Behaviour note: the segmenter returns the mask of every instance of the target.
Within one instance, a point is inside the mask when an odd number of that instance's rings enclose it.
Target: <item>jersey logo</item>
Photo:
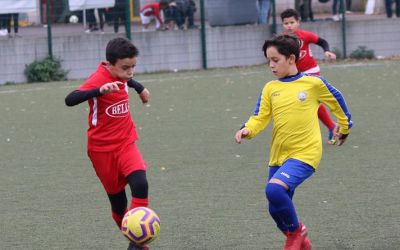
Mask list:
[[[299,91],[298,98],[301,102],[304,102],[307,98],[307,94],[305,92],[301,91],[300,93]]]
[[[108,107],[107,107],[105,111],[108,116],[113,117],[119,118],[121,117],[125,117],[128,115],[129,111],[129,104],[128,99],[127,99],[116,103]]]
[[[290,179],[290,175],[284,172],[279,173],[284,176],[289,179]]]

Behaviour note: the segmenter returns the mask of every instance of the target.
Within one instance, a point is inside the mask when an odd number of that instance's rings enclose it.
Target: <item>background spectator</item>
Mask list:
[[[7,15],[9,14],[0,14],[0,36],[6,36],[8,34],[7,27]]]
[[[391,18],[393,14],[393,12],[392,7],[394,1],[396,4],[395,12],[397,17],[400,17],[400,0],[385,0],[385,5],[386,13],[388,18]]]
[[[86,20],[88,24],[88,29],[86,31],[87,33],[91,32],[98,31],[97,23],[95,15],[95,9],[87,9],[86,12]]]
[[[348,14],[352,13],[351,8],[352,4],[352,0],[346,0],[346,13]]]
[[[19,13],[11,13],[9,14],[5,14],[6,23],[6,27],[8,34],[9,37],[12,37],[11,32],[11,21],[13,21],[14,33],[15,37],[19,37],[18,33],[19,23]]]
[[[268,24],[269,22],[269,17],[271,2],[271,0],[257,0],[257,5],[259,13],[258,20],[258,24]]]
[[[169,7],[169,2],[166,0],[160,0],[160,2],[154,2],[146,4],[142,7],[140,11],[140,15],[143,27],[143,31],[148,31],[149,26],[151,22],[151,21],[155,19],[156,23],[156,28],[157,30],[162,29],[164,25],[163,22],[161,15],[161,11]]]
[[[106,9],[104,8],[100,8],[96,10],[98,10],[99,22],[100,26],[100,30],[103,34],[104,32],[104,26],[106,18]]]
[[[196,6],[194,1],[192,0],[174,0],[169,3],[168,9],[167,7],[164,11],[165,19],[165,23],[168,23],[169,29],[173,29],[173,26],[176,24],[180,30],[185,28],[184,26],[186,22],[187,19],[188,23],[187,29],[197,28],[197,27],[194,23],[194,13],[196,10]]]
[[[300,15],[301,21],[305,22],[310,21],[314,21],[314,18],[312,8],[312,0],[295,0],[295,8]]]
[[[332,15],[333,15],[332,19],[335,21],[339,21],[342,17],[342,7],[343,9],[342,1],[340,0],[333,0],[332,7]],[[346,13],[351,13],[350,9],[351,11],[352,0],[346,0]],[[338,6],[339,4],[339,9],[337,8]]]
[[[126,1],[124,0],[116,0],[115,3],[115,5],[113,9],[114,31],[116,33],[118,33],[119,27],[119,21],[124,24],[126,23],[125,12],[125,5]]]

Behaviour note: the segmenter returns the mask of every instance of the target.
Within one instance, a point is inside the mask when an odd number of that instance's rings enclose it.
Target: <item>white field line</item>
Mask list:
[[[199,75],[189,75],[191,76],[170,77],[164,78],[144,79],[139,81],[144,83],[159,82],[171,81],[178,80],[187,80],[203,78],[205,76]],[[324,67],[329,68],[342,68],[355,67],[378,66],[382,65],[378,63],[355,63],[353,64],[348,64],[328,65],[324,65]],[[0,94],[5,94],[25,92],[29,92],[40,91],[50,89],[53,87],[38,87],[36,88],[31,88],[19,90],[14,89],[12,90],[0,90]],[[265,69],[264,70],[245,72],[241,72],[240,75],[244,76],[265,73]],[[225,77],[232,77],[232,73],[227,73],[225,74],[210,74],[210,76],[214,78]],[[78,87],[80,85],[70,85],[66,86],[60,86],[59,89],[73,89]]]

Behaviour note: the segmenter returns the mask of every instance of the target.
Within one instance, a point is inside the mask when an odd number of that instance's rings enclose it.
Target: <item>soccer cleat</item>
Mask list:
[[[127,249],[128,250],[149,250],[149,247],[146,245],[138,245],[132,242],[131,241]]]
[[[327,144],[331,145],[335,145],[337,143],[339,130],[339,127],[336,123],[335,126],[332,130],[329,130],[328,139]]]
[[[298,228],[293,232],[287,232],[285,233],[287,237],[283,250],[302,250],[303,243],[307,237],[308,231],[306,227],[301,223],[300,223]]]

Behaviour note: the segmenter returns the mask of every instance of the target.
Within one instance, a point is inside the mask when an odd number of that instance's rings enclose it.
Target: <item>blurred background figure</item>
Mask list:
[[[310,21],[314,21],[314,17],[312,7],[312,0],[295,0],[295,8],[300,15],[301,21],[304,22]]]
[[[104,33],[104,26],[106,19],[106,9],[104,8],[99,8],[98,10],[97,8],[99,20],[100,29],[101,33]]]
[[[258,24],[268,24],[269,22],[269,16],[271,4],[271,0],[257,0],[258,14],[259,12],[258,20]]]
[[[7,26],[7,15],[9,14],[0,14],[0,36],[6,36],[8,35]]]
[[[10,37],[12,37],[11,32],[11,22],[13,23],[14,35],[16,37],[21,37],[18,35],[19,23],[19,13],[9,13],[11,14],[6,14],[6,26],[9,38]]]
[[[342,8],[344,7],[341,0],[333,0],[332,7],[332,18],[334,21],[338,21],[342,19]],[[352,0],[346,0],[346,13],[348,14],[352,13],[351,10]],[[338,8],[339,5],[339,10]]]
[[[140,16],[143,27],[142,30],[144,31],[148,31],[149,26],[151,22],[155,19],[156,23],[156,30],[164,29],[164,24],[163,20],[161,16],[161,11],[166,9],[170,6],[168,0],[161,0],[158,2],[153,2],[146,4],[141,8],[140,12]]]
[[[393,3],[394,1],[396,5],[395,9],[395,13],[397,17],[400,17],[400,0],[385,0],[385,4],[386,14],[388,18],[391,18],[393,14],[393,11],[392,6],[393,8]]]
[[[86,19],[88,24],[88,28],[85,32],[89,33],[91,32],[98,31],[97,23],[95,15],[95,9],[87,9],[86,12]]]
[[[163,10],[166,24],[169,29],[174,29],[176,23],[177,29],[185,29],[185,24],[187,20],[187,29],[199,28],[194,24],[194,14],[196,10],[196,3],[192,0],[171,0],[167,8]]]
[[[126,23],[125,12],[125,5],[126,1],[124,0],[116,0],[115,3],[115,5],[113,9],[114,30],[114,33],[118,33],[120,21],[121,21],[122,25]]]
[[[347,14],[351,14],[352,13],[351,9],[352,5],[352,0],[346,0],[346,12]]]

